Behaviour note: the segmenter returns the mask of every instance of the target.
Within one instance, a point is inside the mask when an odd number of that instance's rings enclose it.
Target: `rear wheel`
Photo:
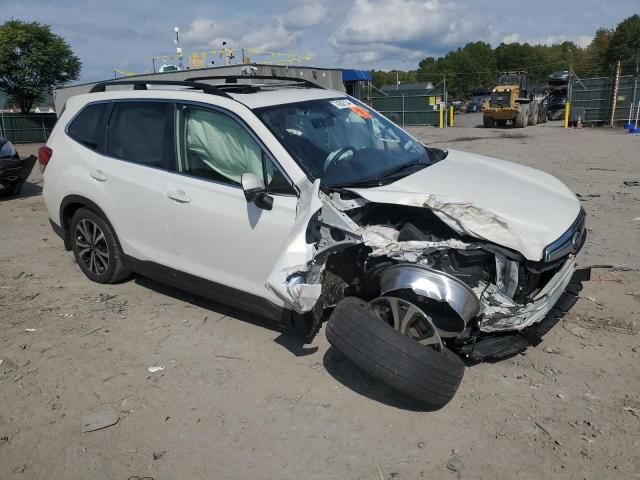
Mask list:
[[[428,316],[412,304],[403,300],[382,297],[368,304],[356,298],[346,298],[338,304],[327,325],[326,336],[331,344],[361,369],[382,383],[415,400],[428,409],[433,410],[441,408],[453,398],[464,375],[464,365],[460,358],[444,346]]]
[[[529,124],[532,125],[536,125],[538,122],[538,109],[537,104],[534,104],[533,107],[530,107],[530,112]],[[533,110],[532,112],[531,110],[532,108]]]
[[[95,282],[105,284],[118,282],[127,277],[131,273],[124,267],[123,260],[124,256],[116,236],[108,222],[91,210],[86,208],[80,208],[73,216],[70,223],[70,232],[71,244],[77,263],[88,278]]]

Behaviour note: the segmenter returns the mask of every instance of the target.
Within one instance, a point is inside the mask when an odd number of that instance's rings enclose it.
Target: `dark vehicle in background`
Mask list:
[[[548,97],[546,101],[547,117],[550,120],[559,120],[563,118],[565,107],[567,100],[566,94],[560,93],[558,94],[553,94]]]
[[[466,113],[473,113],[480,112],[482,108],[482,103],[473,101],[467,105],[466,109]]]
[[[19,194],[23,184],[26,180],[31,172],[36,161],[36,157],[32,155],[24,159],[21,159],[13,144],[5,138],[0,137],[0,196],[13,196]]]
[[[548,78],[548,84],[554,86],[567,86],[570,78],[570,71],[556,71],[551,74]]]

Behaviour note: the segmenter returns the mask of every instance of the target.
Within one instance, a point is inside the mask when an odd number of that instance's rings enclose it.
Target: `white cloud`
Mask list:
[[[296,45],[299,33],[286,28],[282,17],[274,17],[271,22],[260,22],[260,26],[255,28],[250,24],[239,24],[230,22],[224,24],[208,19],[202,19],[194,20],[186,31],[180,37],[186,46],[203,47],[216,49],[221,47],[224,40],[233,48],[241,47],[263,49],[267,50],[289,48]]]
[[[428,54],[421,50],[409,49],[381,43],[371,43],[366,45],[356,46],[339,54],[340,64],[351,68],[372,69],[415,68],[415,65]]]
[[[456,38],[467,33],[474,28],[474,22],[470,20],[463,20],[462,12],[452,3],[443,3],[437,0],[356,0],[349,12],[343,24],[339,27],[333,36],[334,44],[363,44],[377,42],[396,44],[404,43],[408,44],[423,41],[429,41],[440,43],[452,41]],[[442,35],[450,37],[443,41]]]
[[[301,5],[290,10],[283,16],[283,20],[285,27],[293,29],[305,28],[317,25],[323,22],[327,17],[329,10],[326,6],[320,3],[315,4]]]
[[[246,34],[240,39],[243,46],[251,48],[263,49],[267,50],[288,48],[296,46],[299,34],[298,32],[293,32],[287,29],[284,24],[282,18],[277,18],[270,24],[266,24],[260,28],[252,31]]]
[[[225,27],[221,24],[211,20],[205,19],[195,19],[185,32],[181,34],[181,39],[183,42],[195,44],[212,46],[214,40],[224,37]]]
[[[516,33],[512,33],[512,34],[507,35],[502,39],[502,43],[509,44],[513,43],[517,43],[521,41],[521,39],[520,35]]]
[[[519,33],[512,33],[502,38],[502,42],[506,44],[515,43],[528,43],[531,45],[550,45],[562,43],[566,41],[574,42],[578,47],[585,47],[589,45],[593,38],[592,36],[584,35],[571,36],[563,35],[548,35],[543,37],[523,38]]]

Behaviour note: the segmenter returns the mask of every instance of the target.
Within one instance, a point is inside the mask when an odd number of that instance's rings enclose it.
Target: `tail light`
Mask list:
[[[38,150],[38,161],[40,165],[41,170],[44,171],[51,158],[53,152],[52,149],[45,145],[42,145]]]

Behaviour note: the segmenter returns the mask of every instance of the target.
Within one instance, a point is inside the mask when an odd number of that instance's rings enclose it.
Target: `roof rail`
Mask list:
[[[172,86],[178,86],[187,87],[193,90],[201,90],[205,93],[219,96],[229,98],[231,99],[232,97],[220,89],[212,85],[208,84],[191,81],[161,80],[117,80],[98,83],[92,87],[89,93],[106,92],[106,86],[121,85],[133,85],[135,90],[148,90],[147,85]]]
[[[305,79],[296,77],[273,76],[267,75],[224,75],[220,76],[202,76],[190,77],[185,80],[188,82],[196,82],[204,80],[225,80],[225,84],[237,84],[239,79],[244,80],[251,80],[255,79],[260,80],[276,80],[292,82],[308,88],[313,88],[324,89],[324,87]]]

